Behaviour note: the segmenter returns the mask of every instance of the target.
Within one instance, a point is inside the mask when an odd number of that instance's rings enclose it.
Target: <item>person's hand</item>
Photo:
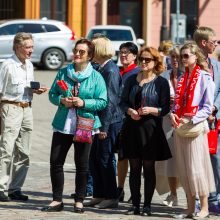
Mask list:
[[[211,115],[208,117],[208,122],[211,123],[215,122],[215,116]]]
[[[190,122],[191,121],[185,118],[179,118],[179,123],[184,124],[185,124]]]
[[[83,107],[84,106],[84,102],[81,98],[77,97],[73,97],[71,98],[72,100],[73,106],[76,107]]]
[[[107,133],[105,132],[100,132],[98,135],[99,139],[102,140],[106,138],[107,137]]]
[[[33,89],[33,93],[39,94],[38,95],[43,93],[47,91],[48,89],[44,87],[42,88],[36,89],[38,90]]]
[[[151,113],[151,111],[150,107],[143,107],[138,109],[138,114],[141,115],[147,115]]]
[[[130,109],[129,112],[129,114],[133,120],[140,120],[141,118],[139,114],[136,110],[132,109]]]
[[[74,107],[73,104],[72,97],[63,97],[65,98],[61,98],[61,102],[65,107],[70,108]]]
[[[170,113],[170,117],[171,121],[173,127],[176,128],[178,127],[180,119],[176,114],[172,113]]]

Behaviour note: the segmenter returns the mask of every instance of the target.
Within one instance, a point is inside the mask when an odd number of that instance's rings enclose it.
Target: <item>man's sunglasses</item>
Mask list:
[[[151,63],[149,62],[153,61],[155,60],[153,58],[139,57],[139,61],[142,62],[144,61],[146,63]]]

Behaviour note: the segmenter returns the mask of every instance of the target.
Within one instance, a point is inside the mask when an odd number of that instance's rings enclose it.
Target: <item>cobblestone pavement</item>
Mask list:
[[[14,202],[0,203],[0,220],[27,220],[31,219],[36,220],[41,220],[45,219],[52,220],[100,220],[136,220],[146,218],[150,220],[161,219],[173,219],[173,215],[184,210],[186,203],[185,196],[182,189],[178,189],[179,206],[172,208],[166,207],[161,205],[162,201],[166,196],[161,197],[155,192],[153,199],[152,207],[153,215],[150,217],[134,216],[127,216],[123,214],[131,205],[125,202],[119,204],[119,208],[116,209],[100,210],[93,208],[85,208],[85,214],[76,214],[72,212],[73,208],[73,199],[71,199],[69,195],[74,192],[74,186],[75,170],[73,158],[73,149],[70,150],[64,169],[65,173],[64,200],[64,211],[57,213],[45,213],[40,211],[40,208],[50,203],[51,199],[51,188],[49,170],[49,160],[51,137],[52,137],[51,122],[56,108],[49,103],[47,94],[43,95],[34,97],[33,107],[34,117],[34,121],[33,144],[31,154],[31,165],[24,185],[23,190],[29,197],[28,202]],[[43,71],[36,71],[35,78],[45,85],[50,86],[55,76],[55,72]],[[125,200],[127,201],[130,195],[128,184],[128,179],[127,177],[125,188]],[[220,219],[220,216],[211,215],[209,219]]]

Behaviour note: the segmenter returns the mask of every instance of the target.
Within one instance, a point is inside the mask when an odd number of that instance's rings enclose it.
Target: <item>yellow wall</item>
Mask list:
[[[74,31],[77,38],[80,38],[84,33],[84,20],[83,18],[84,14],[83,7],[86,8],[85,3],[87,1],[83,0],[68,0],[68,18],[67,22],[69,27]],[[84,2],[84,6],[83,4]]]
[[[86,20],[84,16],[86,16],[86,4],[87,0],[68,0],[67,3],[67,23],[70,28],[74,31],[77,38],[79,38],[85,35],[86,26],[85,21]],[[40,0],[24,0],[24,18],[31,19],[39,19],[40,17]]]
[[[24,7],[25,7],[24,12],[24,18],[31,19],[39,19],[40,17],[40,0],[25,0]]]

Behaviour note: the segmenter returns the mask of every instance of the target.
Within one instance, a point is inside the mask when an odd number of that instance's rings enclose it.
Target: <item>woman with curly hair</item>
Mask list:
[[[140,214],[140,196],[141,176],[142,166],[144,171],[144,203],[142,215],[151,215],[151,203],[156,183],[155,170],[155,161],[167,160],[172,157],[162,126],[162,117],[169,112],[170,104],[170,88],[167,80],[159,75],[164,69],[162,60],[158,50],[152,47],[146,47],[141,50],[139,58],[141,70],[137,75],[132,76],[133,78],[126,84],[122,94],[122,98],[121,107],[126,114],[126,119],[121,132],[121,145],[124,149],[124,157],[129,159],[130,167],[130,176],[129,181],[133,206],[128,210],[127,214],[132,214],[136,215]]]
[[[187,197],[187,209],[185,213],[175,216],[177,218],[186,218],[203,219],[208,217],[208,194],[215,191],[215,187],[213,174],[208,147],[207,135],[208,129],[207,119],[212,112],[215,86],[214,85],[211,74],[209,72],[208,65],[205,58],[196,44],[192,43],[187,43],[180,49],[181,64],[185,67],[185,71],[179,80],[176,89],[173,112],[170,116],[173,125],[175,129],[174,132],[174,150],[179,178]],[[182,126],[186,127],[191,125],[192,128],[201,127],[194,136],[187,136],[180,132]],[[194,216],[195,204],[195,200],[196,196],[199,196],[201,205],[201,211]]]

